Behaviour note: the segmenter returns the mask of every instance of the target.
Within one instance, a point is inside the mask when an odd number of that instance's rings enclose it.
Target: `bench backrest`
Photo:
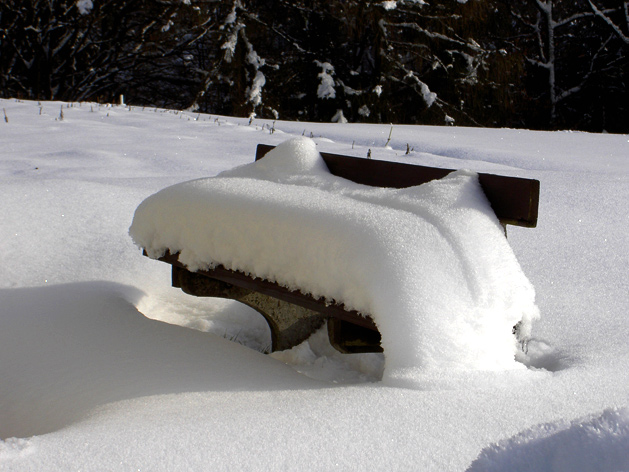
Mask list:
[[[331,173],[357,183],[379,187],[403,188],[418,185],[436,179],[441,178],[455,170],[370,159],[326,153],[320,153]],[[503,225],[508,224],[533,228],[537,225],[540,184],[538,180],[479,173],[479,181],[496,215]],[[259,144],[256,151],[256,160],[260,159],[275,146]]]

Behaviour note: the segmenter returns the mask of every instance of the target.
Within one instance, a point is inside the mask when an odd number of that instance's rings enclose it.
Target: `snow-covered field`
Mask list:
[[[269,122],[134,107],[0,100],[6,116],[0,127],[0,470],[41,470],[483,470],[629,471],[629,234],[629,136],[437,127]],[[319,150],[374,158],[534,178],[541,181],[540,217],[537,229],[509,227],[509,242],[524,272],[535,288],[541,318],[534,323],[529,350],[517,369],[463,371],[442,368],[407,389],[382,381],[384,358],[376,354],[345,356],[333,352],[321,333],[291,352],[270,356],[258,353],[269,344],[269,333],[260,315],[232,301],[193,298],[171,287],[169,266],[143,257],[127,233],[136,208],[148,196],[169,185],[211,175],[252,161],[257,143],[277,144],[301,135],[312,136]]]

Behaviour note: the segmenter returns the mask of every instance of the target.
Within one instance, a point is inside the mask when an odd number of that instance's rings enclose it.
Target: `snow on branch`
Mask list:
[[[248,101],[252,103],[254,107],[259,106],[262,102],[262,88],[266,83],[266,79],[263,73],[258,70],[253,80],[251,87],[249,88],[249,92]]]
[[[453,38],[449,36],[431,31],[425,30],[427,29],[421,27],[416,23],[410,23],[406,22],[400,23],[393,23],[382,21],[382,26],[394,26],[398,27],[411,29],[423,34],[430,38],[442,40],[454,43],[455,44],[463,46],[468,47],[473,50],[483,50],[476,42],[472,41],[464,41],[460,39]]]
[[[552,15],[552,8],[553,6],[552,1],[546,1],[536,0],[536,3],[539,9],[544,12],[550,15]]]
[[[322,62],[315,60],[315,63],[323,70],[317,75],[321,80],[317,90],[317,96],[322,99],[332,99],[336,98],[336,92],[334,88],[335,82],[332,76],[334,73],[334,67],[330,63],[326,62]]]
[[[422,81],[417,77],[413,71],[409,71],[405,77],[412,79],[420,88],[421,95],[427,106],[429,109],[433,105],[437,97],[437,94],[431,91],[427,84]]]
[[[245,26],[242,22],[237,22],[237,8],[242,7],[239,1],[235,0],[231,12],[229,13],[220,29],[227,29],[231,30],[227,37],[226,41],[221,45],[221,49],[225,51],[225,59],[229,64],[233,59],[238,41],[238,36],[240,32]]]
[[[606,15],[599,9],[597,7],[591,0],[587,0],[592,9],[595,15],[599,17],[605,21],[608,25],[625,44],[629,44],[629,36],[625,35],[621,29]],[[628,2],[625,2],[624,6],[626,15],[628,7]]]
[[[258,69],[266,63],[265,59],[261,58],[254,49],[251,43],[245,38],[248,51],[247,58],[247,62],[253,66],[255,71],[255,75],[251,85],[248,89],[248,99],[247,101],[253,104],[254,108],[258,106],[262,103],[262,89],[266,83],[266,76]]]
[[[78,8],[81,15],[85,15],[90,13],[93,8],[93,4],[92,0],[78,0],[76,3],[77,8]]]
[[[230,64],[233,59],[238,41],[238,37],[240,30],[246,27],[242,24],[237,24],[233,31],[229,35],[227,39],[220,48],[225,51],[225,60]]]

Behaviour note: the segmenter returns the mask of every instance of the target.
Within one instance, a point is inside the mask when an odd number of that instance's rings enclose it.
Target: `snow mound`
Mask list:
[[[523,273],[473,172],[457,170],[445,178],[407,189],[372,188],[330,175],[312,140],[300,137],[279,145],[262,160],[227,171],[217,176],[173,185],[149,197],[138,206],[129,232],[135,243],[157,258],[167,250],[180,253],[180,259],[191,271],[219,265],[277,282],[287,287],[342,302],[350,308],[372,316],[381,332],[386,361],[384,378],[391,383],[411,385],[422,372],[447,370],[498,370],[523,367],[514,360],[518,346],[511,330],[520,321],[526,335],[532,320],[538,317],[533,288]]]
[[[143,296],[136,288],[101,281],[70,284],[5,290],[0,290],[0,321],[0,438],[23,437],[51,432],[81,420],[95,408],[110,402],[154,395],[177,394],[185,392],[240,391],[252,389],[269,389],[310,388],[319,386],[269,357],[217,336],[148,319],[138,312],[132,302]],[[0,470],[4,470],[2,444],[0,440]]]
[[[571,472],[575,471],[588,472],[612,472],[629,470],[629,408],[611,408],[598,415],[569,422],[564,421],[540,425],[507,440],[486,448],[471,465],[467,472],[481,471],[485,472],[502,471],[523,472],[527,471],[536,472]]]

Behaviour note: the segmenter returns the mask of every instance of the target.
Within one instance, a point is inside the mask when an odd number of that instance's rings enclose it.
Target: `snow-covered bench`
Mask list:
[[[336,261],[343,258],[342,252],[351,247],[351,235],[347,236],[349,242],[338,247],[335,234],[345,234],[342,210],[336,225],[330,223],[333,232],[304,243],[301,249],[292,239],[308,238],[312,231],[302,227],[311,224],[317,228],[328,225],[320,216],[329,214],[335,220],[337,210],[321,210],[317,195],[330,193],[329,208],[343,207],[346,197],[361,204],[378,206],[374,213],[385,213],[387,205],[395,207],[392,218],[376,225],[398,224],[401,214],[406,225],[406,217],[427,220],[434,229],[426,240],[429,245],[436,238],[447,239],[444,245],[454,248],[457,255],[443,259],[443,264],[458,265],[460,260],[469,266],[475,263],[465,261],[473,257],[482,257],[480,265],[489,264],[489,269],[478,267],[455,269],[464,274],[461,283],[471,286],[485,283],[519,285],[521,280],[505,281],[520,269],[504,269],[504,273],[489,275],[483,281],[477,273],[492,272],[492,265],[517,264],[505,240],[506,225],[536,227],[540,183],[535,180],[479,173],[478,180],[492,208],[505,233],[491,228],[493,215],[481,215],[490,223],[467,223],[468,215],[462,212],[482,213],[482,198],[463,196],[449,197],[451,192],[435,187],[425,191],[427,209],[415,210],[413,206],[421,192],[368,189],[374,187],[401,189],[416,186],[448,176],[452,170],[345,156],[325,153],[320,154],[328,169],[322,169],[318,163],[307,163],[313,170],[312,183],[307,170],[297,177],[286,174],[276,183],[262,182],[266,175],[284,169],[282,159],[292,152],[310,155],[309,144],[289,144],[270,169],[245,166],[205,181],[213,185],[208,194],[208,205],[225,207],[216,213],[211,209],[185,209],[204,197],[195,197],[194,192],[207,191],[203,180],[186,183],[186,188],[174,186],[148,199],[138,208],[130,233],[138,245],[144,249],[144,254],[172,265],[172,285],[191,295],[234,299],[254,308],[264,316],[272,331],[272,351],[288,349],[304,341],[326,321],[331,344],[343,353],[382,352],[381,335],[367,304],[361,306],[363,295],[352,298],[356,288],[351,281],[338,293],[324,293],[326,280],[319,280],[307,287],[302,287],[299,277],[292,278],[290,266],[301,264],[300,250],[304,252],[304,264],[312,264],[312,273],[323,273],[328,263],[329,278],[335,280],[340,264],[363,265],[363,260]],[[288,186],[303,186],[305,194],[299,202],[284,205],[281,194]],[[536,317],[526,300],[519,309],[523,311],[500,323],[514,325],[522,319]],[[354,216],[369,228],[371,213],[366,216],[349,206],[348,232],[355,230]],[[491,227],[486,246],[479,249],[459,240],[469,231],[472,242],[484,239],[482,225]],[[195,238],[207,238],[211,232],[226,240],[220,244],[234,247],[220,249],[205,240],[197,243]],[[484,287],[466,288],[459,291],[476,290],[476,303],[487,304],[491,302],[483,299],[493,296],[484,294]],[[250,207],[257,208],[239,219],[232,235],[224,236],[227,226]],[[429,271],[436,272],[430,263],[425,262],[426,268],[414,268],[420,275],[411,277],[431,279]],[[259,144],[255,161],[262,159],[274,147]],[[466,174],[443,182],[451,188],[455,183],[474,180]],[[316,176],[327,172],[347,180],[317,180]],[[453,201],[440,210],[439,191]],[[356,252],[360,258],[369,257],[369,243],[364,243],[366,248]],[[446,221],[462,218],[459,229],[452,229]],[[406,263],[405,244],[401,241],[401,255],[392,254],[391,258],[400,257]],[[250,256],[240,255],[242,241],[246,241]],[[244,185],[239,181],[248,182],[242,190],[232,191],[228,185]],[[427,256],[439,264],[439,249],[435,247],[435,254]],[[205,214],[212,213],[205,222],[200,222],[195,215]],[[334,288],[353,276],[339,276]],[[396,235],[397,227],[384,228],[384,233]],[[273,202],[265,204],[271,209],[268,217],[263,213],[266,199]],[[273,273],[274,260],[284,268]],[[308,268],[295,267],[295,273],[308,272]],[[412,245],[422,244],[422,239],[407,242]],[[356,268],[356,277],[360,278],[361,269]],[[440,283],[440,274],[435,274],[436,283]],[[278,259],[285,254],[288,259],[282,262]],[[313,267],[327,257],[321,267]],[[364,271],[370,271],[372,267],[366,263]],[[431,304],[429,293],[423,297]],[[221,257],[232,266],[228,269]],[[354,186],[348,190],[343,182]],[[348,181],[371,187],[356,186]],[[400,279],[399,286],[408,282]],[[432,329],[425,323],[427,333]],[[272,236],[276,241],[265,241]],[[300,231],[292,235],[293,228]],[[423,353],[424,359],[432,355]],[[318,279],[326,279],[325,273]],[[504,276],[505,282],[497,280]],[[511,300],[503,305],[513,304]]]

